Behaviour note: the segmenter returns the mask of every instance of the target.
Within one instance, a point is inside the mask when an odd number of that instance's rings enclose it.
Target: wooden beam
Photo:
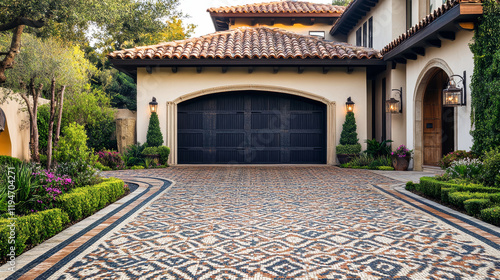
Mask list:
[[[228,69],[228,67],[227,66],[223,66],[221,70],[223,72],[221,73],[226,73]]]
[[[323,67],[323,71],[322,69],[323,74],[327,74],[329,72],[330,68],[331,67]]]
[[[394,61],[401,64],[407,64],[407,63],[406,59],[402,58],[396,58]]]
[[[355,68],[351,67],[348,66],[346,70],[347,75],[348,74],[350,74],[355,70],[353,69]]]
[[[303,66],[299,66],[298,69],[298,73],[301,74],[303,73],[305,68]]]
[[[421,47],[413,47],[415,48],[411,48],[411,51],[415,54],[422,56],[425,56],[425,48]]]
[[[146,66],[146,70],[148,74],[152,74],[152,67],[150,66]]]
[[[313,25],[314,25],[315,21],[315,18],[310,18],[310,24]]]
[[[200,66],[196,66],[196,71],[198,74],[202,72],[202,67]]]
[[[296,22],[296,18],[291,18],[290,20],[291,22],[292,27]]]
[[[442,32],[438,32],[438,38],[442,40],[449,40],[454,41],[455,39],[455,34],[454,32],[444,31],[440,31]]]
[[[392,70],[396,69],[397,63],[396,61],[392,61],[391,69],[394,69]]]
[[[273,74],[277,74],[279,71],[279,66],[273,66]]]
[[[441,46],[441,40],[437,39],[430,39],[425,41],[426,44],[432,47],[440,48]]]
[[[483,14],[483,8],[482,3],[460,3],[460,14],[463,15],[479,15]]]
[[[409,60],[415,60],[417,59],[417,55],[413,53],[409,52],[405,53],[402,54],[404,58],[408,59]]]
[[[171,66],[171,70],[173,73],[177,73],[178,71],[178,67],[174,66],[172,68]]]
[[[253,73],[254,69],[254,67],[253,66],[249,66],[248,68],[248,72],[249,74]]]
[[[275,18],[271,18],[271,22],[270,25],[273,26],[275,25]]]
[[[253,18],[251,20],[251,26],[255,26],[256,24],[256,20],[257,19]]]

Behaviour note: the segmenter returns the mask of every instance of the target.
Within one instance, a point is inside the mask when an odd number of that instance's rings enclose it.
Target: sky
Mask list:
[[[214,26],[207,9],[213,7],[230,6],[243,5],[253,3],[258,3],[273,2],[277,0],[207,0],[179,0],[180,4],[179,8],[184,14],[188,14],[190,17],[184,21],[189,24],[190,23],[197,25],[194,34],[190,37],[197,37],[211,33],[215,32]],[[307,2],[315,3],[330,4],[333,2],[330,0],[308,0]]]

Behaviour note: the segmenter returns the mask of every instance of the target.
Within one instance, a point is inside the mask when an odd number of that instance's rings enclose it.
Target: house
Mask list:
[[[482,12],[481,4],[470,1],[409,0],[405,2],[393,0],[353,0],[347,8],[337,6],[295,1],[285,1],[208,9],[217,31],[201,37],[112,52],[108,57],[114,66],[137,79],[137,140],[145,143],[149,112],[149,103],[158,102],[158,114],[166,145],[172,148],[170,164],[226,163],[287,164],[336,164],[335,150],[345,118],[347,100],[353,100],[359,139],[393,139],[395,145],[404,144],[415,149],[414,166],[418,171],[425,164],[433,164],[447,151],[470,148],[472,141],[470,134],[470,99],[460,103],[458,107],[443,107],[441,97],[449,78],[461,74],[464,81],[469,82],[473,67],[472,55],[468,47],[476,19]],[[386,107],[397,107],[391,114]],[[465,83],[466,93],[471,92]]]

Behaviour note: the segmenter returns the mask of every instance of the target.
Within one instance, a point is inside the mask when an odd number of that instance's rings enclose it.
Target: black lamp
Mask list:
[[[151,102],[149,102],[150,112],[153,113],[157,113],[157,110],[158,104],[155,97],[153,97]]]
[[[466,71],[464,71],[463,77],[459,75],[452,75],[448,84],[447,88],[443,90],[443,106],[448,107],[466,106]],[[460,79],[459,83],[462,82],[462,87],[458,87],[456,81],[455,83],[454,76]]]
[[[396,114],[401,113],[402,113],[403,104],[402,101],[402,87],[399,89],[392,89],[392,91],[395,91],[399,93],[399,101],[392,97],[388,100],[386,100],[386,113]]]
[[[354,104],[355,104],[351,99],[351,97],[348,97],[346,104],[346,111],[349,112],[353,112],[354,110]]]

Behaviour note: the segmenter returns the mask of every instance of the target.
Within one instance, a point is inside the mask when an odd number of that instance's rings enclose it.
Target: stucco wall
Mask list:
[[[247,68],[231,68],[223,75],[220,68],[205,68],[199,75],[194,68],[180,68],[178,73],[172,73],[170,68],[155,68],[152,74],[148,74],[143,68],[139,68],[137,83],[137,142],[145,142],[150,113],[148,105],[154,95],[159,103],[158,112],[162,131],[165,141],[167,137],[167,127],[166,106],[169,101],[177,101],[184,96],[205,91],[210,93],[245,89],[259,89],[272,91],[274,87],[278,92],[303,92],[316,96],[324,102],[336,102],[335,117],[335,145],[338,143],[343,123],[345,119],[345,102],[350,95],[355,103],[355,114],[358,127],[357,131],[360,141],[365,149],[364,141],[367,137],[367,122],[366,73],[363,68],[356,68],[353,73],[347,74],[345,68],[332,69],[326,74],[322,74],[321,69],[306,69],[303,74],[298,74],[296,68],[281,68],[277,74],[273,74],[271,68],[257,68],[250,75]]]
[[[325,23],[316,23],[312,24],[306,23],[301,23],[302,19],[298,19],[297,18],[298,22],[292,25],[288,24],[284,24],[277,21],[274,25],[266,22],[269,21],[265,19],[257,22],[253,27],[257,27],[262,26],[272,28],[277,28],[304,35],[309,35],[309,31],[324,31],[326,40],[334,41],[334,38],[329,34],[330,28],[331,30],[332,25]],[[251,26],[251,19],[236,19],[235,24],[230,26],[230,29],[241,27],[246,27]]]
[[[365,15],[349,33],[347,37],[347,42],[354,45],[356,44],[356,31],[371,17],[373,17],[373,48],[379,50],[380,50],[394,39],[406,31],[406,2],[399,0],[382,0]]]
[[[5,147],[0,148],[0,155],[9,155],[24,160],[28,160],[30,156],[29,153],[29,116],[27,112],[19,109],[26,107],[23,101],[13,100],[7,99],[4,103],[0,105],[6,116],[6,121],[8,128],[8,132],[7,130],[1,133],[0,138],[0,145]],[[3,145],[10,141],[10,148]],[[5,95],[1,92],[0,92],[0,99]],[[20,99],[20,96],[15,97]]]
[[[473,36],[473,32],[465,31],[461,31],[456,34],[456,39],[453,41],[442,41],[442,48],[427,48],[425,57],[419,56],[417,60],[408,60],[406,68],[406,99],[412,101],[406,107],[407,126],[406,127],[407,141],[410,148],[414,148],[416,144],[415,140],[417,136],[414,132],[420,128],[415,127],[415,116],[420,113],[421,103],[420,105],[419,94],[425,89],[423,83],[425,78],[425,74],[433,67],[441,67],[448,75],[455,74],[463,75],[464,69],[467,73],[467,106],[459,107],[455,109],[456,128],[455,133],[455,149],[469,150],[472,145],[472,137],[469,132],[471,129],[471,124],[470,115],[471,111],[470,86],[471,77],[473,73],[473,56],[469,48],[469,44]]]

